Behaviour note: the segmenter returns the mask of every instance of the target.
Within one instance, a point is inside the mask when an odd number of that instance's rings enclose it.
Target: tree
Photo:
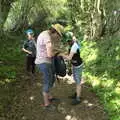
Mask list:
[[[68,1],[68,5],[69,9],[71,12],[71,24],[75,26],[77,26],[78,29],[76,30],[83,32],[85,36],[85,39],[98,39],[105,35],[109,34],[109,35],[114,33],[114,32],[118,31],[120,27],[119,23],[120,19],[119,9],[120,5],[120,1],[119,0],[115,0],[110,2],[109,0],[77,0],[71,1],[73,0],[66,0]]]
[[[3,35],[3,27],[6,20],[8,16],[9,11],[11,7],[11,4],[15,1],[13,0],[0,0],[0,39],[2,39]]]

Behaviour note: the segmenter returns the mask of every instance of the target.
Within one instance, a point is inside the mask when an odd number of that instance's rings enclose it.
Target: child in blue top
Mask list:
[[[36,56],[36,44],[34,36],[34,33],[32,29],[29,29],[26,31],[27,39],[24,43],[22,49],[26,54],[26,70],[29,74],[30,73],[34,74],[35,72],[35,63],[34,63]]]

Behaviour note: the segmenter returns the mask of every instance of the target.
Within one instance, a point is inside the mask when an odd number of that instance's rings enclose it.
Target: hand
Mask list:
[[[60,53],[60,54],[57,55],[59,56],[63,56],[61,57],[66,58],[66,55],[64,53]]]
[[[32,54],[31,50],[30,52],[29,50],[28,54]]]
[[[63,53],[60,53],[56,56],[63,56]]]

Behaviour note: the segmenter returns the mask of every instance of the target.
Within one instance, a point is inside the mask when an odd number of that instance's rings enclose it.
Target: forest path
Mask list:
[[[99,99],[98,98],[90,89],[90,87],[84,84],[83,83],[82,90],[82,100],[80,104],[75,106],[70,105],[71,101],[72,100],[67,97],[72,94],[75,89],[75,85],[73,81],[71,79],[67,79],[61,80],[60,81],[59,85],[57,81],[52,91],[53,95],[59,99],[61,101],[55,101],[52,103],[56,106],[56,110],[51,112],[51,111],[44,110],[40,105],[43,101],[42,94],[41,95],[42,87],[42,83],[41,76],[38,72],[37,75],[35,82],[34,80],[34,85],[31,85],[30,78],[31,80],[30,76],[28,77],[24,74],[26,73],[22,73],[18,75],[18,79],[22,82],[19,82],[22,84],[18,84],[20,91],[18,95],[17,94],[14,100],[12,106],[11,104],[10,110],[7,116],[8,120],[108,120],[107,115],[104,111],[103,107],[100,103]]]

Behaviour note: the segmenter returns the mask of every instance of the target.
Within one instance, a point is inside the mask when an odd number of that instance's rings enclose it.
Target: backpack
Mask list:
[[[53,64],[54,68],[54,72],[55,74],[60,76],[63,77],[66,75],[66,65],[64,60],[62,56],[57,56],[57,55],[53,57],[53,62],[52,62],[54,65]]]

